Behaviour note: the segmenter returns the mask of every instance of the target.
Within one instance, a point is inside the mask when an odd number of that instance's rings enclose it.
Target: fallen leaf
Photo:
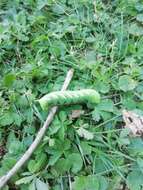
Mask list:
[[[132,111],[123,110],[122,112],[123,116],[123,119],[125,123],[125,127],[124,125],[125,128],[129,128],[131,132],[132,135],[135,136],[141,136],[143,133],[143,116],[141,116],[137,114]]]
[[[69,116],[70,120],[77,118],[78,118],[85,113],[84,112],[83,110],[72,110],[72,112]]]

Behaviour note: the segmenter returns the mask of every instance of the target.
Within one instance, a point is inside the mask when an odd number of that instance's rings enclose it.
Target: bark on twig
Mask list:
[[[9,172],[5,175],[0,178],[0,189],[8,182],[10,178],[16,174],[16,173],[24,164],[30,157],[41,141],[48,127],[52,121],[56,112],[58,107],[56,106],[54,107],[50,110],[50,111],[48,116],[43,126],[39,131],[35,139],[28,149],[21,158],[17,162],[11,170],[9,170]],[[63,85],[61,91],[62,91],[66,90],[73,76],[73,69],[70,69],[68,72]]]

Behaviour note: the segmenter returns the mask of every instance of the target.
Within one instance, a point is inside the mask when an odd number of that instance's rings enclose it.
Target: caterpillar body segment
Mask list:
[[[40,99],[38,100],[43,110],[47,110],[50,106],[61,105],[70,104],[83,103],[87,103],[96,104],[100,102],[100,96],[98,92],[92,89],[84,89],[86,90],[69,91],[71,90],[64,91],[60,91],[52,92],[44,96]]]

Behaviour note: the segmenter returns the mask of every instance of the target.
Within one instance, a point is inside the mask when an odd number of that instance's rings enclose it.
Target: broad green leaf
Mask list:
[[[16,105],[18,105],[20,107],[25,108],[30,106],[27,98],[25,95],[23,95],[19,96],[16,100]]]
[[[24,143],[17,140],[13,140],[9,145],[8,150],[10,154],[17,155],[17,156],[24,152],[24,151],[26,148],[24,145]]]
[[[60,122],[61,121],[62,122],[66,121],[67,117],[67,116],[66,112],[62,111],[59,113]]]
[[[80,145],[81,146],[83,155],[90,155],[92,150],[92,147],[87,143],[89,142],[86,142],[82,141]]]
[[[137,21],[141,22],[142,24],[143,22],[143,14],[138,14],[136,17]]]
[[[36,177],[33,175],[31,176],[27,176],[16,181],[16,185],[24,184],[28,184]]]
[[[141,185],[143,185],[143,173],[139,171],[133,171],[129,173],[127,178],[127,182],[128,186],[130,189],[131,190],[140,190],[141,189]]]
[[[16,78],[15,74],[11,74],[13,73],[5,75],[4,80],[4,85],[7,87],[11,87],[16,79]]]
[[[137,163],[139,167],[143,174],[143,159],[139,157],[138,159],[137,157]]]
[[[96,121],[98,122],[101,118],[101,116],[100,112],[96,107],[93,112],[92,110],[92,118]]]
[[[133,90],[137,85],[137,82],[129,76],[127,75],[122,75],[124,76],[120,76],[118,84],[120,89],[124,91],[125,92]]]
[[[75,153],[71,153],[73,154],[68,155],[68,157],[59,159],[56,163],[54,167],[59,174],[64,174],[64,173],[69,171],[71,169],[73,173],[76,173],[81,170],[83,163],[82,159],[80,155],[81,154]]]
[[[36,179],[36,189],[39,190],[49,190],[49,186],[48,183],[45,183],[39,179]]]
[[[54,4],[52,8],[53,12],[56,14],[60,15],[65,13],[65,8],[66,8],[64,4]]]
[[[142,156],[143,150],[143,143],[142,139],[138,137],[139,138],[136,138],[130,139],[130,143],[131,142],[129,146],[128,145],[128,150],[129,150],[131,155],[141,154]]]
[[[101,176],[99,178],[99,190],[107,190],[108,188],[108,184],[109,186],[107,179],[105,177]]]
[[[99,181],[97,177],[93,176],[89,176],[87,177],[86,188],[88,190],[92,190],[97,189],[98,190],[99,188]]]
[[[14,118],[13,118],[11,113],[9,112],[5,113],[0,117],[0,125],[3,126],[11,125],[14,121]]]
[[[81,154],[75,153],[73,153],[69,155],[67,159],[68,161],[71,165],[71,169],[73,173],[76,173],[81,170],[83,163],[82,159],[80,155]]]
[[[102,100],[97,106],[98,109],[102,111],[110,112],[114,112],[114,105],[112,100],[108,99],[104,100]],[[96,109],[96,108],[95,107],[95,109]]]
[[[103,118],[104,121],[111,119],[113,116],[111,112],[103,111],[100,112],[102,118]]]
[[[30,185],[29,184],[28,190],[36,190],[35,184],[35,180],[33,180]]]
[[[31,124],[33,121],[33,109],[31,108],[27,108],[29,109],[25,109],[24,116],[27,121],[27,122]]]
[[[48,165],[51,166],[52,166],[57,162],[60,157],[61,157],[62,153],[61,151],[58,151],[56,152],[50,157]]]
[[[121,102],[122,100],[122,105],[125,106],[123,107],[128,109],[131,110],[135,109],[137,105],[135,99],[134,101],[134,96],[133,96],[127,95],[129,96],[123,96]]]
[[[101,159],[96,159],[95,162],[95,167],[96,165],[95,169],[96,173],[106,172],[107,170],[105,165]]]
[[[55,163],[54,169],[56,169],[56,170],[59,175],[63,175],[64,173],[69,172],[69,171],[71,167],[72,163],[70,163],[70,161],[68,159],[62,158],[61,159],[60,158],[56,164]]]
[[[62,127],[61,124],[60,119],[59,121],[58,117],[55,117],[54,121],[52,123],[51,128],[50,126],[49,131],[50,135],[52,135],[58,132],[58,130]]]
[[[47,154],[43,153],[41,153],[39,158],[39,155],[36,155],[36,158],[34,160],[30,160],[28,164],[28,168],[31,173],[36,173],[42,169],[44,169],[44,168],[47,164]]]
[[[119,143],[121,146],[125,145],[123,146],[128,145],[130,144],[130,142],[128,138],[127,138],[121,138],[119,139]]]
[[[2,169],[3,167],[5,171],[6,172],[12,168],[16,163],[16,161],[17,161],[15,157],[10,156],[9,154],[9,157],[7,153],[6,157],[4,157],[2,161],[2,167],[3,165]]]
[[[80,176],[82,177],[76,177],[74,182],[73,185],[73,190],[87,190],[85,189],[86,185],[86,177],[84,176]]]
[[[110,84],[109,83],[101,82],[100,85],[100,92],[103,93],[108,93],[110,89]]]
[[[21,116],[17,113],[13,113],[12,115],[14,122],[17,126],[20,126],[22,122],[22,116]]]
[[[96,79],[95,84],[95,89],[96,89],[100,92],[104,94],[109,92],[110,88],[110,82],[109,81],[105,81],[108,79],[104,80],[106,79],[100,80],[103,78],[101,77],[100,76],[101,79],[97,81]],[[106,75],[107,74],[103,75],[106,76]]]
[[[129,29],[129,33],[133,35],[134,36],[142,36],[143,34],[143,26],[140,25],[136,23],[132,23],[131,25],[130,23]]]
[[[37,3],[37,7],[39,10],[43,8],[44,8],[44,6],[48,5],[48,0],[38,0]]]
[[[137,2],[135,6],[135,7],[138,12],[142,12],[143,10],[143,4],[138,2]]]
[[[11,131],[8,136],[7,139],[6,148],[8,149],[12,141],[16,141],[17,139],[15,134],[14,131]]]
[[[99,187],[99,185],[98,178],[94,176],[79,176],[81,177],[77,177],[76,176],[75,181],[73,184],[73,190],[100,190]]]
[[[64,140],[65,138],[65,127],[63,126],[62,125],[58,132],[58,136],[60,140]]]
[[[30,160],[27,167],[28,167],[28,170],[32,173],[33,173],[33,169],[36,164],[35,160]]]
[[[54,41],[51,45],[49,49],[49,51],[53,57],[54,56],[59,57],[60,56],[64,56],[66,52],[66,46],[64,42],[60,41]]]

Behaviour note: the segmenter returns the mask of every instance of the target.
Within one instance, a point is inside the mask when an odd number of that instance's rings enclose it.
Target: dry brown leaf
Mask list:
[[[69,117],[71,120],[77,118],[78,118],[85,113],[84,112],[83,110],[72,110],[72,112],[69,116]]]
[[[123,119],[125,123],[125,126],[123,127],[128,128],[131,130],[131,134],[134,136],[139,136],[143,135],[143,116],[140,116],[132,111],[123,110],[122,115],[123,113]]]

